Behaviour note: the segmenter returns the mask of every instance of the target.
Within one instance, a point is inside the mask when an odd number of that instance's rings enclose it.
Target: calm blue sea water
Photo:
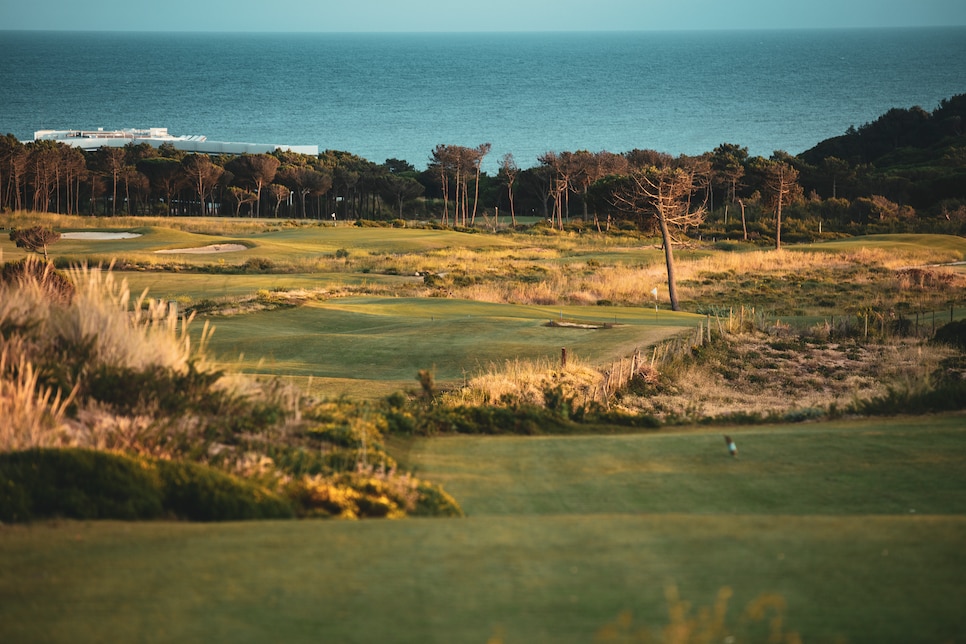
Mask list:
[[[893,106],[934,108],[940,99],[966,92],[966,28],[943,29],[729,32],[490,34],[241,34],[0,32],[0,130],[30,141],[35,129],[166,127],[174,134],[203,134],[214,140],[318,145],[322,148],[348,150],[378,163],[393,156],[423,167],[435,144],[494,145],[486,163],[492,172],[503,153],[512,152],[522,167],[532,166],[542,152],[584,149],[620,152],[639,147],[696,155],[727,141],[747,146],[752,154],[767,155],[779,148],[796,154],[825,139],[872,120]]]

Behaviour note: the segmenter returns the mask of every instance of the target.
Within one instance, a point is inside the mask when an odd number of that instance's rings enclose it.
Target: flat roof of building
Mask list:
[[[203,135],[171,135],[166,128],[106,130],[99,128],[95,130],[39,130],[34,132],[34,140],[51,140],[89,151],[104,147],[123,147],[129,143],[147,143],[155,148],[165,143],[181,151],[211,154],[258,154],[269,153],[279,150],[314,156],[319,154],[318,145],[292,145],[210,141]]]

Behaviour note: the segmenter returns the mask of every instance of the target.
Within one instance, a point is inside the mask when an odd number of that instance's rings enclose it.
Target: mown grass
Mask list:
[[[664,431],[651,435],[583,436],[520,438],[459,437],[414,441],[401,458],[431,475],[459,499],[467,515],[637,513],[831,515],[869,514],[966,514],[966,424],[962,415],[922,419],[874,420],[725,430],[738,443],[739,458],[728,458],[721,431]]]
[[[317,273],[247,274],[243,275],[224,273],[129,271],[115,271],[119,279],[126,279],[133,293],[140,293],[146,289],[151,297],[177,301],[187,304],[197,304],[206,300],[231,300],[255,295],[260,291],[285,291],[296,290],[317,291],[337,290],[347,287],[390,289],[410,284],[416,281],[414,277],[373,274]]]
[[[763,621],[743,623],[742,612],[764,594],[784,600],[783,629],[797,632],[805,642],[954,642],[966,629],[961,604],[965,583],[966,487],[961,467],[964,445],[961,416],[777,428],[761,427],[735,432],[741,455],[732,461],[718,432],[696,430],[632,436],[498,439],[448,438],[397,444],[406,461],[458,493],[469,518],[457,520],[406,520],[390,522],[260,522],[256,524],[96,523],[65,522],[0,528],[0,637],[6,641],[248,641],[591,642],[604,627],[629,612],[633,631],[644,626],[656,633],[669,622],[664,589],[673,583],[693,614],[711,605],[722,586],[734,589],[726,622],[739,641],[767,641],[769,610]]]
[[[209,344],[211,352],[227,363],[242,355],[241,368],[256,373],[393,382],[398,390],[413,387],[419,369],[434,370],[437,382],[451,384],[473,375],[492,362],[501,363],[509,356],[525,359],[558,358],[563,347],[584,360],[606,362],[696,325],[701,318],[691,315],[613,307],[533,307],[436,298],[398,298],[349,297],[309,303],[296,309],[269,311],[215,319],[215,331]],[[549,328],[547,321],[562,318],[619,325],[605,329]]]
[[[896,254],[917,254],[927,250],[937,253],[944,253],[950,256],[949,261],[959,261],[966,258],[966,238],[949,235],[921,234],[881,234],[847,238],[812,244],[803,245],[799,247],[790,247],[805,250],[823,250],[836,252],[874,249]]]

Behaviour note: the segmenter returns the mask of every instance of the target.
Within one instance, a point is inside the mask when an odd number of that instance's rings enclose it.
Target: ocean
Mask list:
[[[211,140],[285,144],[317,144],[322,149],[346,150],[376,162],[398,157],[423,169],[436,144],[493,145],[483,169],[494,172],[502,155],[512,153],[520,167],[532,167],[544,151],[580,150],[621,152],[645,147],[673,154],[701,154],[726,141],[748,147],[751,154],[769,155],[777,149],[797,154],[826,139],[873,120],[890,108],[919,106],[932,111],[941,99],[966,92],[966,27],[920,29],[581,33],[378,34],[237,34],[233,33],[0,32],[0,130],[28,142],[36,129],[167,127],[172,134],[202,134]]]

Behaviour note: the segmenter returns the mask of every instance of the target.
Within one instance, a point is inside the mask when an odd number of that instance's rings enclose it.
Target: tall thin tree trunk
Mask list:
[[[741,210],[741,219],[743,231],[743,240],[746,241],[748,240],[748,235],[746,223],[745,209],[745,205],[743,201],[739,199],[738,202],[740,206]]]
[[[663,214],[659,214],[658,219],[664,247],[668,280],[668,286],[671,309],[676,312],[680,310],[676,286],[676,280],[671,237],[669,231],[666,218]]]
[[[781,250],[781,235],[782,213],[782,202],[783,204],[782,194],[780,193],[777,207],[776,212],[776,250]]]

